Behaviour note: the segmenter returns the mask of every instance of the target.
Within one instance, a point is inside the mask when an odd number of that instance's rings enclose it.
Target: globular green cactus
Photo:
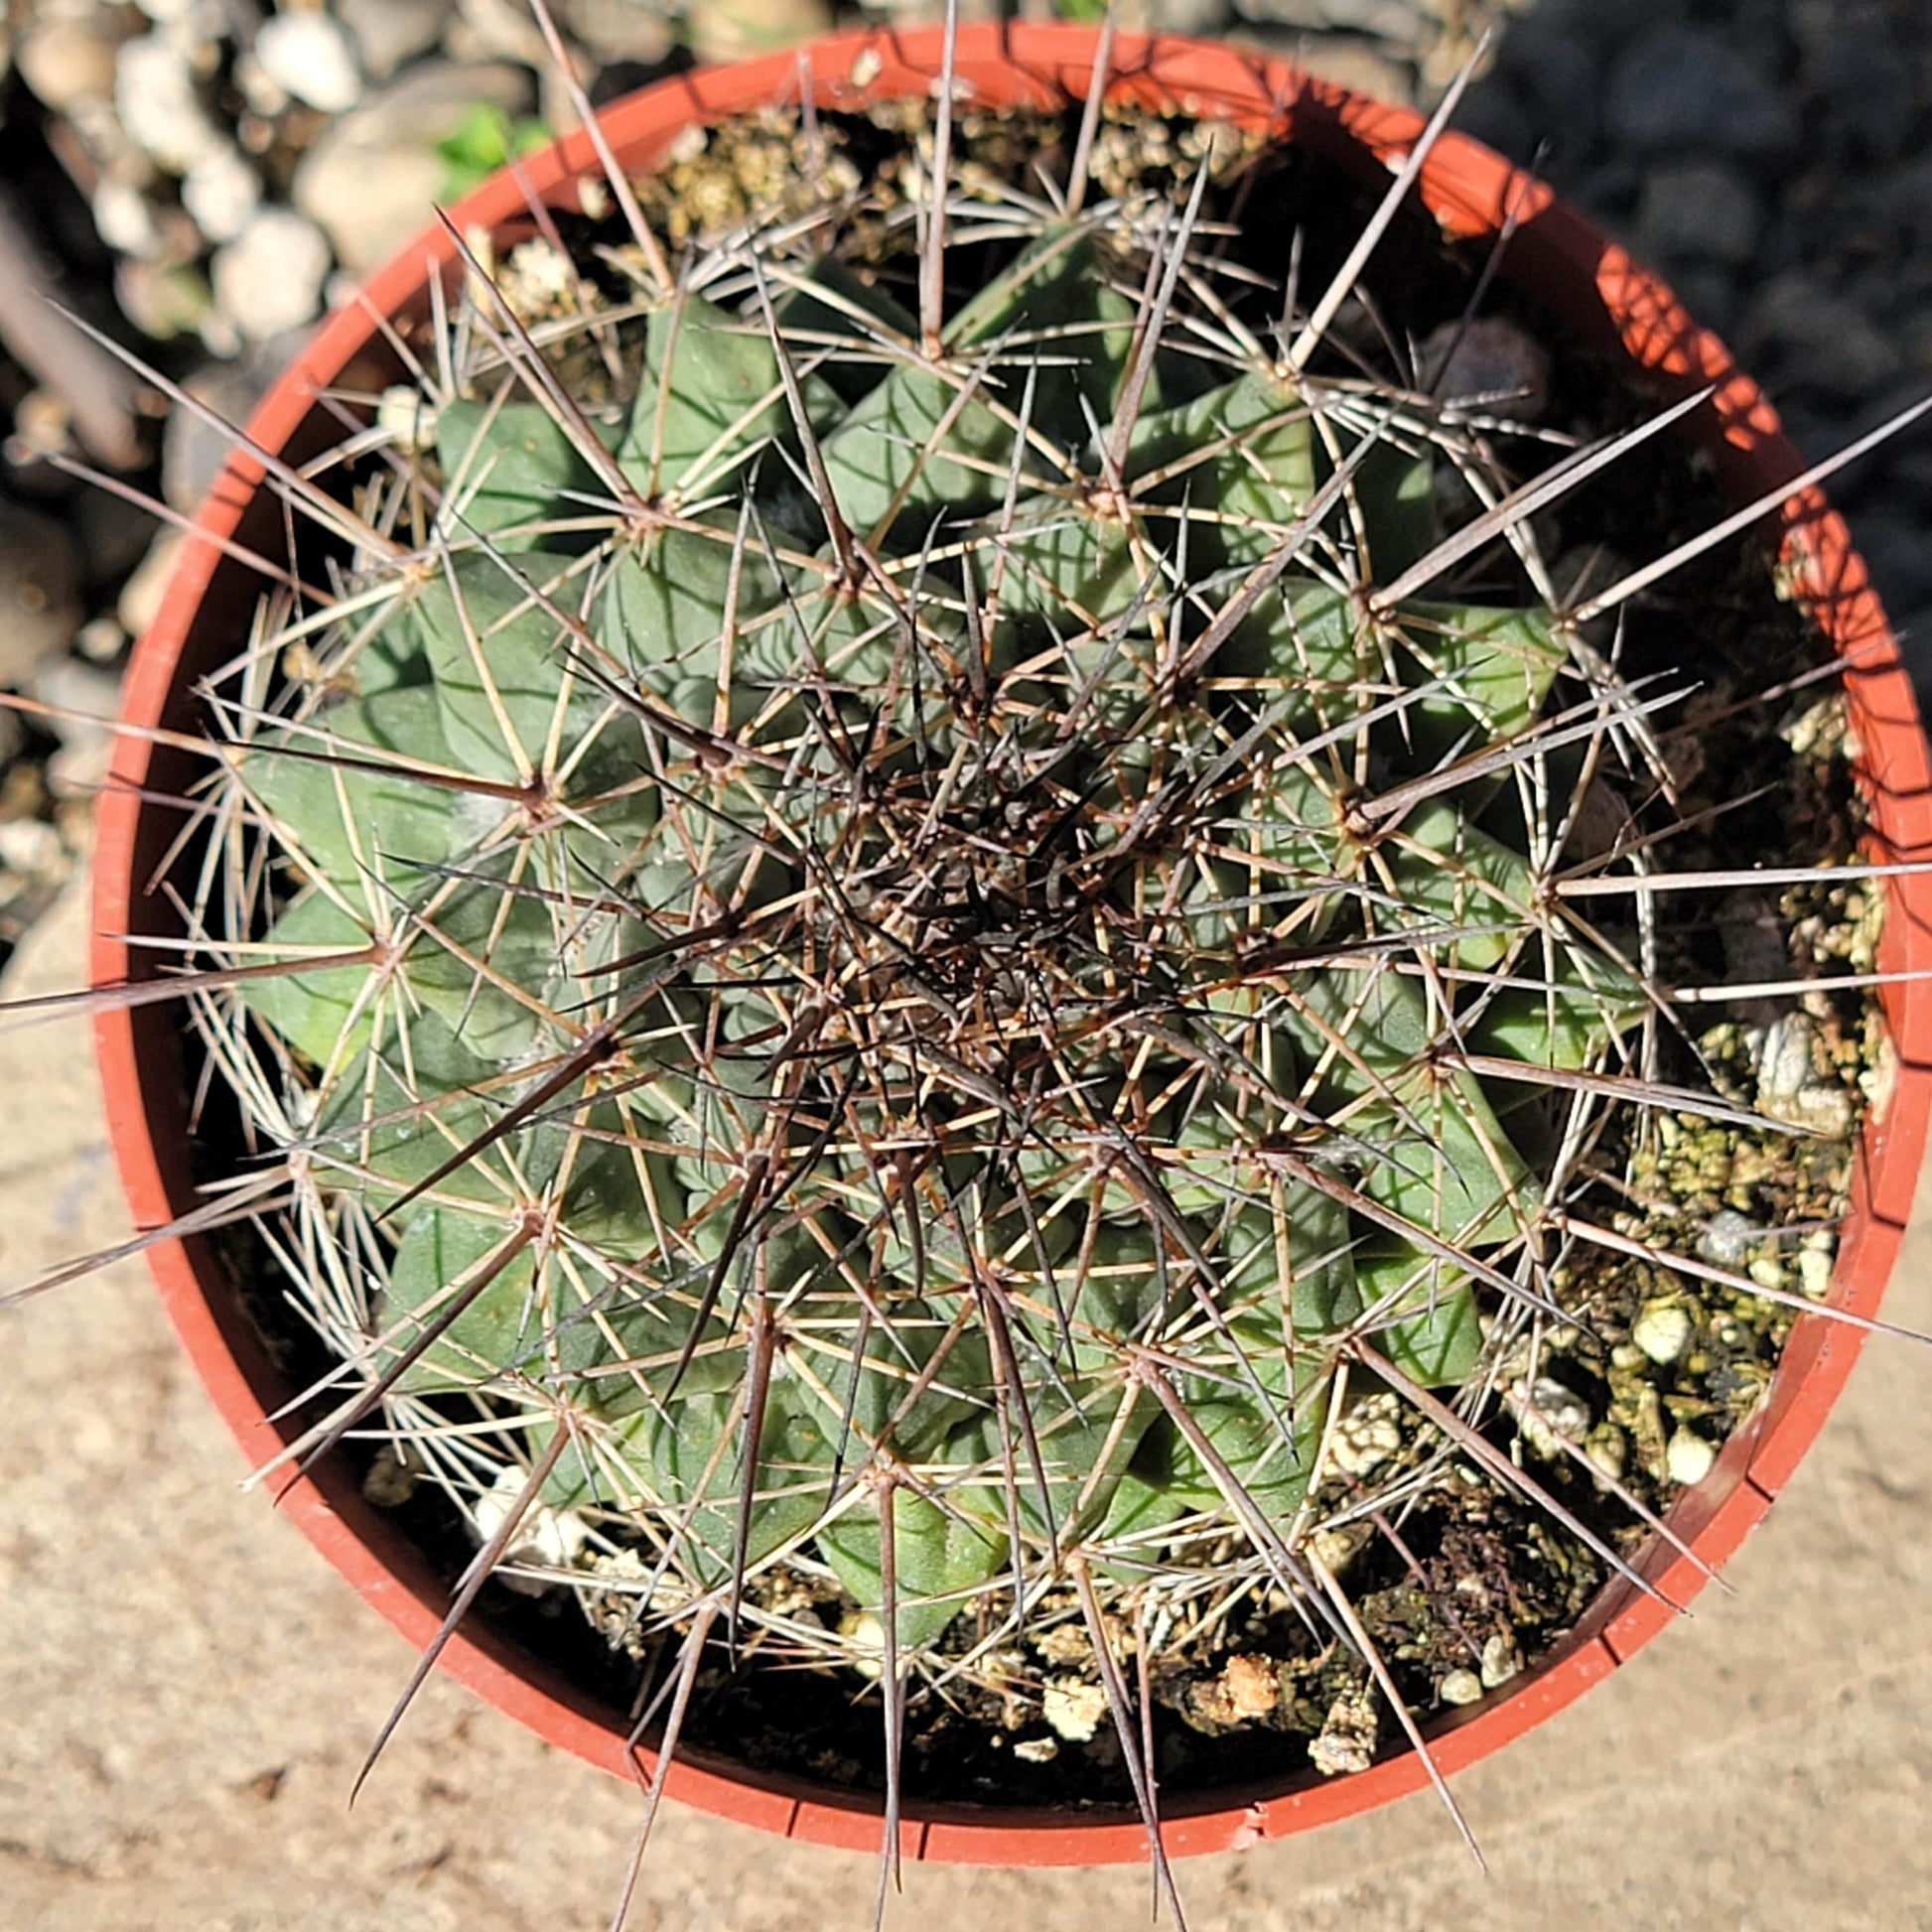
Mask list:
[[[254,673],[222,773],[231,983],[203,1002],[255,1133],[288,1152],[298,1194],[286,1251],[348,1395],[304,1447],[374,1427],[467,1510],[495,1560],[608,1582],[627,1560],[633,1623],[702,1630],[718,1617],[899,1682],[974,1657],[1076,1597],[1093,1628],[1246,1581],[1356,1640],[1308,1507],[1350,1389],[1394,1389],[1436,1428],[1476,1416],[1503,1344],[1560,1304],[1550,1258],[1606,1118],[1638,1113],[1659,1005],[1636,936],[1551,889],[1600,769],[1645,769],[1652,693],[1631,690],[1551,592],[1530,522],[1477,429],[1422,386],[1311,367],[1312,334],[1270,330],[1203,211],[1227,201],[1205,160],[1103,198],[956,182],[948,207],[860,198],[698,243],[667,280],[632,248],[629,292],[589,275],[553,303],[476,287],[420,396],[382,416],[393,469],[366,487],[364,540],[322,621],[273,612]]]

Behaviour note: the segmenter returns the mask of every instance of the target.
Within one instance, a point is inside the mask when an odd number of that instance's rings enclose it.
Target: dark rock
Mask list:
[[[1529,164],[1538,142],[1538,124],[1507,85],[1493,77],[1482,88],[1471,90],[1455,120],[1456,129],[1512,160]]]
[[[1760,158],[1783,154],[1795,144],[1799,132],[1796,111],[1761,64],[1713,30],[1668,21],[1646,31],[1620,55],[1611,72],[1606,105],[1606,129],[1612,140],[1645,154],[1707,150]]]
[[[1891,161],[1903,151],[1912,126],[1916,102],[1913,73],[1883,27],[1849,29],[1822,42],[1804,63],[1804,80],[1831,104],[1835,117],[1834,134],[1852,154],[1871,159]]]
[[[1543,346],[1508,319],[1493,317],[1442,324],[1425,342],[1418,356],[1419,385],[1446,403],[1475,404],[1489,415],[1533,422],[1548,404],[1550,356]]]
[[[1550,141],[1556,152],[1582,153],[1596,136],[1603,88],[1601,59],[1571,30],[1552,17],[1538,12],[1522,19],[1503,44],[1498,64],[1510,77],[1537,136]]]
[[[1691,263],[1673,269],[1670,276],[1671,285],[1685,308],[1700,325],[1719,334],[1727,336],[1736,322],[1739,305],[1736,285],[1728,272],[1714,265]]]
[[[1664,263],[1705,261],[1734,267],[1751,259],[1764,217],[1757,199],[1741,171],[1719,162],[1691,162],[1662,164],[1649,175],[1643,186],[1634,231],[1638,252]]]
[[[1851,519],[1853,537],[1870,571],[1875,588],[1896,622],[1908,613],[1921,614],[1932,602],[1932,543],[1922,522],[1895,511],[1871,509],[1861,511]]]
[[[1775,388],[1797,384],[1833,401],[1856,402],[1894,380],[1903,365],[1900,348],[1858,304],[1824,287],[1806,271],[1791,271],[1778,276],[1754,294],[1739,328],[1739,346],[1748,367]]]

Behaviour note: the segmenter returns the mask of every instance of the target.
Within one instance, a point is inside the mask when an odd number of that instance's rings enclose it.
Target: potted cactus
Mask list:
[[[257,417],[136,663],[99,855],[98,1029],[120,1158],[163,1289],[209,1385],[298,1521],[424,1650],[570,1748],[759,1824],[912,1855],[1061,1862],[1212,1848],[1380,1802],[1510,1737],[1629,1654],[1735,1545],[1819,1424],[1882,1289],[1925,1136],[1923,950],[1924,749],[1881,613],[1759,395],[1650,279],[1495,158],[1439,130],[1216,50],[1057,28],[848,40],[652,89],[475,197],[324,331]],[[1764,782],[1807,842],[1747,882],[1711,824]],[[1644,619],[1644,593],[1702,569],[1694,613]],[[521,1602],[588,1612],[536,1655]]]

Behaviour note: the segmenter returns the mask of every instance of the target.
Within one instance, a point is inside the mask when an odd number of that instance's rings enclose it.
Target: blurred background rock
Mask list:
[[[0,34],[0,682],[69,714],[110,710],[124,648],[154,609],[173,537],[140,510],[71,475],[78,461],[191,511],[224,454],[218,437],[132,376],[45,297],[126,345],[231,418],[243,417],[307,328],[457,194],[521,144],[569,126],[570,106],[520,0],[15,0]],[[1489,26],[1499,33],[1459,124],[1547,174],[1564,193],[1661,268],[1769,388],[1802,450],[1822,454],[1932,384],[1932,0],[1762,0],[1663,8],[1651,0],[1137,0],[1127,20],[1261,47],[1364,91],[1432,104]],[[552,0],[580,77],[596,102],[692,64],[779,48],[838,25],[936,18],[935,0]],[[25,722],[0,713],[0,960],[72,866],[105,739],[66,715]],[[1869,459],[1836,486],[1906,641],[1923,689],[1932,689],[1932,438],[1920,433]],[[1101,0],[1020,0],[1023,15],[1093,17]]]

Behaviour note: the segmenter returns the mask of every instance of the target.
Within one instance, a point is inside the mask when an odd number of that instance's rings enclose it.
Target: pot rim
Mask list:
[[[1514,221],[1503,277],[1527,282],[1581,342],[1615,347],[1663,402],[1709,387],[1710,397],[1681,427],[1711,455],[1725,492],[1740,502],[1791,482],[1803,469],[1768,402],[1716,337],[1698,328],[1668,288],[1521,169],[1452,132],[1437,142],[1418,187],[1449,235],[1472,238]],[[146,728],[184,721],[190,701],[175,679],[213,584],[254,597],[259,580],[223,556],[265,478],[258,456],[234,453],[185,541],[159,615],[132,654],[111,774],[99,805],[90,982],[104,988],[153,975],[153,959],[122,937],[164,928],[168,915],[140,886],[166,841],[165,813],[144,792],[164,752]],[[1842,657],[1875,845],[1888,857],[1932,856],[1932,768],[1897,644],[1843,522],[1815,488],[1792,495],[1776,513],[1785,565]],[[1932,876],[1893,877],[1880,967],[1928,974],[1883,989],[1899,1072],[1881,1118],[1867,1122],[1829,1296],[1835,1307],[1867,1317],[1875,1311],[1903,1236],[1932,1114]],[[1661,1595],[1685,1605],[1759,1519],[1822,1426],[1863,1342],[1861,1329],[1807,1314],[1794,1327],[1764,1405],[1667,1518],[1692,1558],[1653,1538],[1636,1566]],[[1423,119],[1219,44],[1120,34],[1108,73],[1111,98],[1224,117],[1366,167],[1401,165]],[[833,35],[794,52],[675,75],[617,102],[599,116],[607,140],[630,173],[655,163],[685,127],[812,92],[827,109],[930,90],[942,68],[942,29]],[[93,1029],[112,1144],[136,1229],[155,1231],[195,1204],[178,1030],[161,1007],[100,1011]],[[155,1241],[146,1251],[166,1308],[208,1392],[253,1462],[265,1460],[286,1439],[269,1417],[288,1390],[245,1320],[206,1233]],[[1607,1675],[1672,1619],[1670,1609],[1618,1579],[1601,1590],[1577,1628],[1532,1674],[1426,1728],[1436,1765],[1452,1772],[1502,1747]],[[1164,1806],[1163,1841],[1171,1856],[1234,1849],[1363,1812],[1424,1787],[1427,1767],[1411,1749],[1355,1774],[1323,1781],[1302,1766],[1263,1787],[1194,1792]],[[282,1489],[278,1503],[340,1573],[419,1651],[434,1637],[449,1599],[445,1585],[339,1468]],[[255,450],[279,452],[324,413],[323,395],[382,343],[380,319],[403,313],[458,262],[452,231],[435,225],[317,330],[249,420]],[[1146,1857],[1146,1834],[1133,1811],[1077,1813],[905,1802],[901,1856],[1006,1865],[1117,1863]],[[625,1748],[627,1723],[484,1624],[459,1630],[440,1660],[452,1675],[549,1742],[624,1778],[648,1777],[654,1754]],[[666,1789],[683,1802],[786,1837],[876,1850],[880,1800],[680,1750]],[[1061,105],[1086,94],[1099,37],[1092,26],[982,24],[959,29],[954,73],[986,105]],[[600,172],[590,135],[582,129],[480,187],[451,212],[456,231],[526,223],[531,200],[571,207],[576,181]]]

